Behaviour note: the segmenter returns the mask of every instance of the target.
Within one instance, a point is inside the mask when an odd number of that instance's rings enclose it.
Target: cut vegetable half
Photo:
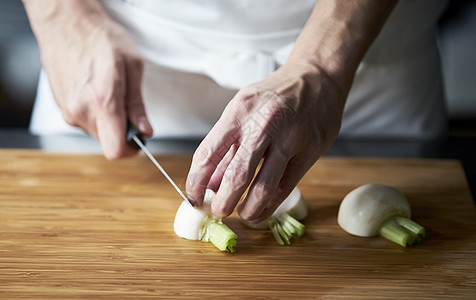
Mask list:
[[[387,185],[375,183],[361,186],[353,190],[345,196],[340,206],[338,214],[338,223],[340,227],[350,234],[363,237],[370,237],[378,234],[404,247],[419,243],[425,238],[425,228],[410,219],[411,215],[410,205],[406,197],[397,189]]]

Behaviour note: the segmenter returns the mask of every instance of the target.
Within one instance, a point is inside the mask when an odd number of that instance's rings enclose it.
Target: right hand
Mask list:
[[[211,207],[213,214],[223,217],[230,215],[236,207],[241,218],[250,223],[259,223],[268,218],[293,190],[304,175],[335,140],[339,131],[346,93],[335,80],[321,69],[307,63],[287,63],[263,80],[252,84],[240,90],[228,104],[220,118],[198,147],[193,157],[186,185],[188,199],[199,208],[203,204],[205,190],[209,188],[217,192]],[[237,205],[245,192],[245,197],[239,206]]]
[[[81,128],[96,138],[101,144],[105,157],[110,160],[133,155],[136,151],[126,145],[125,137],[127,119],[133,123],[145,137],[152,135],[152,128],[146,116],[141,90],[144,62],[123,28],[108,17],[96,1],[60,1],[52,3],[57,6],[48,14],[38,15],[36,4],[25,2],[28,14],[40,46],[43,66],[47,74],[55,99],[61,110],[64,120],[70,125]]]

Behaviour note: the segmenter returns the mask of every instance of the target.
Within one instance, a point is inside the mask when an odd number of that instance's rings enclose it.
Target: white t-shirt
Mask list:
[[[224,108],[237,91],[248,84],[264,79],[285,62],[316,1],[314,0],[130,0],[102,0],[105,10],[129,31],[146,63],[143,84],[143,94],[147,112],[157,137],[194,138],[205,136],[220,116]],[[433,138],[445,134],[446,120],[439,57],[435,33],[436,21],[446,6],[447,1],[419,0],[401,0],[390,16],[381,32],[359,66],[345,108],[341,135],[356,137],[402,137]],[[81,132],[65,123],[52,95],[46,75],[42,72],[30,127],[32,132],[38,134],[52,134]]]

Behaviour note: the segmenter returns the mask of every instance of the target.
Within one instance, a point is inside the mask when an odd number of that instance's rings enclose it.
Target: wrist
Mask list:
[[[344,107],[348,92],[350,88],[344,87],[341,84],[335,77],[322,67],[318,63],[302,59],[303,60],[289,60],[280,68],[276,72],[273,76],[279,79],[279,88],[277,88],[278,94],[291,95],[291,97],[284,97],[287,99],[299,99],[299,101],[314,103],[310,105],[310,111],[319,110],[315,105],[318,103],[326,103],[323,105],[333,107],[326,110],[330,111],[334,111],[336,115],[341,116]],[[297,103],[291,103],[291,107],[298,107]]]
[[[290,69],[297,69],[306,77],[317,75],[321,76],[324,75],[337,84],[343,92],[347,92],[350,88],[357,68],[361,58],[362,57],[343,47],[338,48],[335,44],[342,41],[331,41],[335,43],[333,44],[323,42],[318,46],[310,47],[306,46],[308,43],[302,40],[298,40],[295,47],[284,65]]]
[[[321,64],[314,56],[303,56],[297,59],[288,59],[284,65],[278,70],[282,74],[286,74],[287,77],[295,78],[299,80],[303,89],[315,90],[317,85],[324,84],[327,86],[333,86],[334,91],[345,98],[350,88],[351,80],[347,81],[343,80],[333,72],[328,69],[326,65]]]
[[[297,41],[288,59],[287,64],[300,66],[307,65],[327,74],[344,90],[350,89],[354,75],[361,60],[377,35],[396,2],[394,1],[352,0],[345,1],[321,0],[317,3]]]

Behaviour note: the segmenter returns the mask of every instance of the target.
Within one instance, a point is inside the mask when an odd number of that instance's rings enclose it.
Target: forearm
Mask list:
[[[336,80],[344,91],[349,89],[356,69],[358,65],[380,30],[397,1],[353,0],[342,1],[338,0],[319,0],[312,12],[286,64],[313,67],[325,72]]]
[[[44,0],[40,1],[36,0],[22,0],[32,28],[40,44],[52,42],[58,34],[58,32],[68,33],[73,35],[77,34],[79,30],[85,29],[86,30],[96,28],[101,22],[110,21],[109,17],[104,11],[99,3],[95,0]]]

